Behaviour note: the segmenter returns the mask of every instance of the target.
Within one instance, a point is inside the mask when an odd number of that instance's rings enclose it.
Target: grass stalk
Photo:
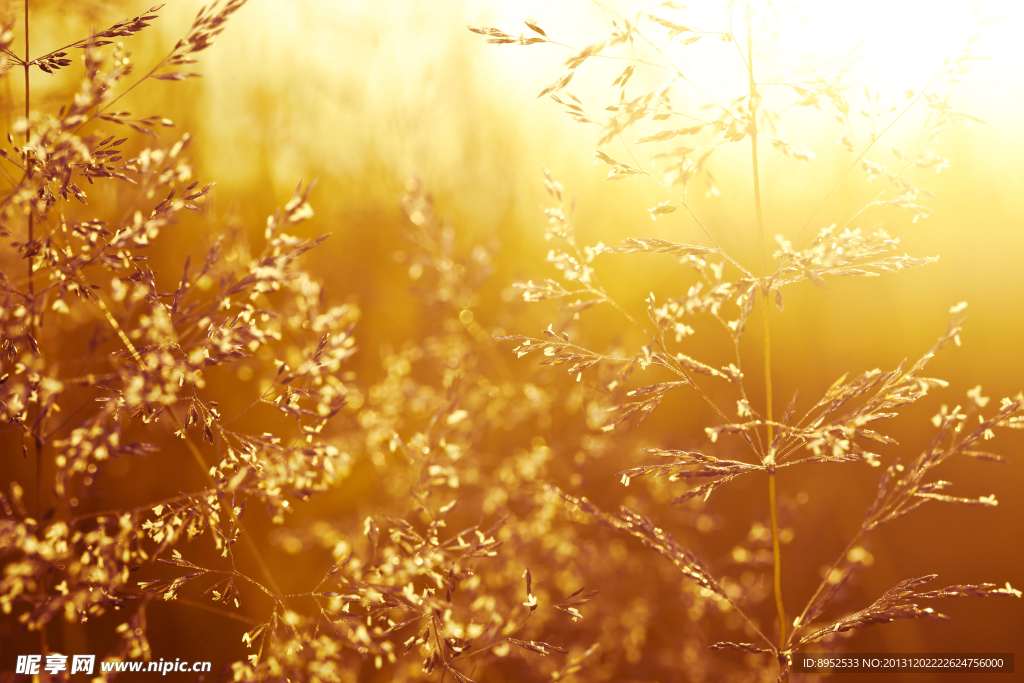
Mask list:
[[[29,329],[35,336],[34,277],[34,270],[31,252],[31,246],[34,239],[34,213],[30,210],[28,214],[27,224],[29,253],[27,257],[29,304]],[[30,114],[31,103],[30,96],[30,68],[29,35],[29,0],[24,0],[24,31],[25,47],[24,70],[24,113],[27,125]],[[44,495],[42,450],[37,434],[33,440],[36,453],[36,520],[41,522],[45,507],[43,499]],[[31,176],[27,149],[30,138],[30,130],[26,124],[25,137],[25,146],[22,155],[26,178]]]
[[[754,77],[751,36],[748,29],[747,46],[747,57],[749,92],[750,126],[755,211],[762,262],[762,281],[761,286],[764,351],[764,369],[766,400],[766,414],[768,451],[764,454],[768,481],[773,557],[773,580],[775,601],[779,619],[779,646],[784,649],[786,641],[786,619],[781,587],[781,556],[776,499],[776,472],[773,448],[774,436],[772,391],[770,319],[769,310],[769,285],[758,167],[758,133],[756,116],[758,96]]]
[[[31,110],[30,87],[30,69],[29,0],[24,0],[24,30],[25,48],[24,71],[24,109],[26,122],[25,139],[25,147],[23,151],[23,160],[26,178],[31,177],[31,169],[28,156],[28,145],[30,138],[30,129],[28,125]],[[45,496],[43,450],[40,437],[37,432],[33,437],[36,459],[36,516],[40,535],[42,531],[42,521],[45,510]],[[32,246],[34,239],[34,213],[30,206],[27,222],[28,251],[27,258],[29,305],[29,329],[35,334],[34,272]],[[43,656],[49,654],[45,624],[40,630],[40,645]],[[50,677],[44,675],[44,681]]]
[[[24,0],[24,31],[25,45],[24,74],[24,113],[27,125],[30,115],[31,102],[30,97],[30,73],[31,61],[29,49],[29,0]],[[25,148],[22,154],[26,176],[31,177],[31,170],[29,163],[27,147],[30,139],[30,130],[26,124],[25,137]],[[34,285],[33,281],[34,269],[31,255],[27,258],[28,264],[28,288],[30,296],[34,296]],[[28,241],[30,245],[34,240],[34,214],[31,210],[28,215]],[[30,325],[34,326],[34,312],[30,316]],[[29,310],[34,311],[34,307]]]

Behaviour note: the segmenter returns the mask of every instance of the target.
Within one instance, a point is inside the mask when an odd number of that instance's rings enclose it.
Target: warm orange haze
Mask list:
[[[215,4],[21,0],[0,6],[0,291],[0,681],[174,677],[218,681],[823,681],[1011,680],[1024,633],[1022,514],[1024,172],[1022,12],[1015,2],[704,3],[229,0]],[[870,653],[876,671],[807,672],[806,661]]]

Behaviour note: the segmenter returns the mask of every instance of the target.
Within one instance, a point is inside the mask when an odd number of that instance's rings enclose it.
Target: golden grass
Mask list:
[[[1011,651],[1022,630],[1014,603],[949,608],[958,618],[933,630],[935,599],[1018,594],[980,580],[1021,581],[1014,553],[1016,461],[994,482],[987,459],[989,430],[1021,423],[1018,392],[1021,288],[1013,280],[1020,198],[1012,101],[992,112],[985,64],[953,85],[937,62],[908,98],[892,73],[866,93],[832,52],[790,85],[772,85],[773,71],[793,66],[793,50],[771,39],[813,29],[771,11],[702,13],[692,26],[682,10],[622,19],[595,4],[529,22],[520,33],[479,29],[503,51],[497,58],[461,26],[489,21],[478,6],[337,8],[320,4],[218,5],[193,18],[170,6],[124,22],[103,5],[84,5],[79,19],[51,4],[11,7],[3,105],[10,140],[4,152],[0,405],[4,425],[0,669],[14,668],[14,654],[95,652],[102,658],[209,658],[220,680],[775,680],[805,650]],[[961,340],[962,308],[926,356],[948,308],[965,297],[973,302],[963,350],[932,352]],[[516,360],[498,337],[511,337],[541,365]],[[967,132],[962,109],[994,122]],[[900,276],[835,278],[928,265]],[[562,310],[524,304],[563,298]],[[24,64],[26,18],[34,62]],[[560,108],[532,97],[544,88]],[[613,18],[619,35],[601,38]]]

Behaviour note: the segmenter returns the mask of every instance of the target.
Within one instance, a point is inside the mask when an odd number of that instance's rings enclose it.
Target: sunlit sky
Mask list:
[[[358,139],[378,139],[392,159],[406,158],[410,172],[457,162],[440,158],[454,153],[453,139],[473,133],[487,116],[512,117],[537,130],[550,130],[557,110],[533,96],[564,72],[565,49],[551,45],[493,46],[467,31],[465,26],[494,26],[513,33],[525,32],[524,19],[535,19],[556,39],[579,48],[608,34],[609,14],[590,0],[444,0],[436,3],[411,0],[262,0],[249,4],[202,60],[211,122],[229,149],[244,152],[244,129],[272,125],[281,178],[293,178],[308,160],[334,169],[344,167],[350,151],[313,141],[336,138],[340,128]],[[881,93],[883,106],[904,103],[903,92],[924,85],[960,37],[972,13],[970,0],[861,0],[854,5],[828,0],[803,2],[804,24],[779,0],[783,31],[774,35],[754,26],[758,81],[793,77],[805,56],[821,67],[838,62],[859,44],[858,59],[848,80],[854,110],[862,106],[864,84]],[[1013,0],[988,0],[981,15],[1008,19],[983,28],[975,52],[993,59],[981,62],[952,89],[952,105],[987,120],[976,144],[995,145],[1007,139],[1024,140],[1019,120],[1024,113],[1024,92],[1019,86],[1024,58],[1024,3]],[[745,76],[735,47],[708,39],[687,47],[674,42],[672,58],[705,91],[729,99],[745,90]],[[661,8],[659,12],[684,24],[712,30],[727,30],[729,17],[725,1],[693,2],[684,10]],[[593,70],[616,66],[606,61],[581,68],[571,88],[582,97],[605,101],[608,79]],[[169,39],[188,25],[198,3],[180,2],[164,8],[161,21]],[[654,3],[610,0],[609,7],[628,17],[655,7]],[[735,31],[744,35],[742,2],[737,2]],[[281,100],[271,112],[267,102],[253,100],[254,88],[268,101]],[[822,116],[811,125],[829,125],[832,116]],[[549,145],[551,141],[523,139],[523,144]],[[476,110],[460,110],[468,100]]]
[[[429,3],[390,0],[368,3],[356,0],[267,0],[248,7],[239,19],[246,29],[223,37],[237,48],[209,55],[215,60],[242,59],[253,68],[291,72],[288,77],[329,87],[335,74],[354,73],[362,78],[365,98],[397,102],[441,89],[465,76],[440,70],[453,51],[472,47],[471,59],[495,72],[488,85],[510,89],[507,100],[520,103],[561,73],[565,50],[551,46],[486,46],[463,28],[467,25],[490,25],[515,33],[527,30],[522,20],[533,17],[555,38],[577,47],[600,38],[609,26],[609,15],[594,3],[583,0],[464,1]],[[804,22],[791,20],[794,14],[783,2],[773,3],[783,14],[784,31],[770,37],[761,54],[772,54],[773,64],[759,68],[758,80],[792,76],[804,57],[813,58],[815,64],[836,63],[859,44],[858,58],[849,82],[860,92],[864,83],[894,102],[908,88],[920,88],[949,53],[966,26],[973,8],[968,0],[861,0],[854,5],[828,0],[801,3]],[[1024,61],[1024,7],[1015,0],[990,0],[982,5],[981,16],[1008,17],[1005,21],[984,27],[974,52],[993,59],[982,62],[956,86],[954,101],[959,97],[1007,135],[1016,135],[1024,94],[1018,86]],[[674,56],[685,72],[691,63],[700,87],[735,94],[736,78],[745,78],[736,50],[721,43],[702,42],[692,46],[677,46]],[[659,12],[684,24],[714,30],[727,30],[729,17],[725,2],[695,2],[682,11],[662,7]],[[655,6],[650,3],[610,2],[609,7],[628,17]],[[743,3],[737,2],[735,30],[742,33]],[[755,25],[755,35],[763,45],[766,37]]]
[[[412,70],[445,50],[445,42],[460,34],[464,25],[492,25],[514,33],[527,30],[522,20],[534,18],[562,41],[582,46],[609,26],[608,14],[589,0],[514,0],[451,0],[437,4],[392,0],[369,3],[358,0],[269,0],[247,8],[244,20],[307,60],[319,62],[324,69],[336,69],[343,66],[354,26],[364,27],[363,38],[377,43],[381,53],[392,53],[405,59]],[[928,77],[956,43],[971,16],[973,4],[968,0],[859,0],[855,5],[827,0],[813,0],[797,3],[774,2],[786,31],[769,38],[775,59],[794,63],[808,55],[819,61],[838,60],[859,45],[856,74],[880,87],[903,90],[908,82]],[[993,60],[978,65],[977,73],[964,81],[965,94],[975,95],[970,81],[981,81],[985,90],[995,94],[989,83],[1000,78],[1018,82],[1024,63],[1024,42],[1018,39],[1024,29],[1024,8],[1018,0],[988,0],[981,3],[980,17],[1005,17],[1004,21],[983,28],[975,53]],[[646,2],[620,2],[608,2],[607,7],[627,17],[652,9],[685,25],[712,30],[727,30],[730,21],[726,1],[695,2],[677,10]],[[535,79],[523,62],[552,63],[550,51],[506,49],[510,54],[495,57],[512,73]],[[744,3],[737,0],[734,12],[736,33],[743,32]],[[998,93],[999,101],[1021,97],[1020,88],[1009,87]],[[700,63],[704,77],[714,79],[714,64]],[[801,9],[792,11],[786,4],[795,4]],[[754,7],[765,6],[765,0],[756,1]],[[276,49],[271,56],[286,57]]]
[[[899,88],[915,76],[927,76],[949,52],[966,26],[972,12],[972,4],[966,0],[862,0],[854,5],[826,0],[794,3],[800,10],[792,10],[781,1],[774,4],[788,31],[773,38],[771,47],[773,55],[790,60],[812,55],[819,59],[839,59],[859,44],[859,73],[871,75],[873,82]],[[542,25],[555,27],[564,35],[584,38],[607,23],[604,11],[587,1],[553,3],[542,0],[521,0],[517,2],[490,1],[485,3],[475,3],[472,9],[476,19],[489,18],[496,27],[518,30],[525,18],[536,18]],[[982,3],[981,17],[1006,17],[1005,21],[984,28],[978,54],[994,57],[996,66],[984,70],[1008,76],[1020,72],[1024,59],[1024,45],[1018,40],[1023,12],[1020,3],[1013,0],[992,0]],[[649,8],[668,18],[679,17],[680,23],[710,30],[727,30],[729,17],[725,2],[695,2],[675,10],[648,3],[609,2],[607,6],[628,17]],[[735,32],[741,33],[745,2],[735,2]],[[755,8],[764,7],[766,2],[753,2]]]

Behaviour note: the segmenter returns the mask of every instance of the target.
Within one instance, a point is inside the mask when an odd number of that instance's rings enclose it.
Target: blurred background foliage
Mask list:
[[[306,262],[333,302],[354,301],[362,309],[352,370],[369,385],[384,378],[386,357],[438,333],[438,313],[414,295],[400,199],[412,175],[436,198],[437,211],[454,227],[459,253],[470,255],[477,244],[493,248],[492,273],[467,310],[486,334],[534,334],[557,317],[553,309],[524,305],[509,287],[515,281],[553,276],[544,259],[541,168],[547,166],[578,200],[576,225],[585,244],[645,235],[702,244],[696,228],[680,212],[651,223],[645,210],[666,198],[643,181],[603,182],[606,169],[591,165],[595,134],[535,94],[560,74],[565,52],[551,46],[489,46],[464,28],[491,24],[515,33],[528,17],[577,47],[600,34],[607,15],[587,2],[265,0],[247,5],[198,67],[204,78],[175,84],[146,83],[130,95],[122,108],[143,116],[159,112],[190,133],[198,181],[218,181],[206,211],[180,226],[180,237],[152,254],[152,267],[171,288],[186,254],[198,259],[225,225],[261,233],[263,222],[300,179],[320,178],[311,200],[318,217],[302,227],[304,236],[332,235]],[[996,399],[1024,389],[1024,228],[1024,96],[1020,88],[1022,15],[1014,2],[991,3],[989,14],[1011,14],[1008,21],[989,27],[978,51],[990,55],[952,91],[954,104],[989,123],[947,129],[937,147],[951,167],[916,177],[938,196],[935,215],[913,224],[904,212],[881,210],[863,219],[865,228],[883,221],[910,255],[941,255],[939,263],[895,276],[833,281],[829,292],[805,284],[789,293],[772,338],[777,405],[798,389],[810,401],[843,373],[890,367],[924,352],[944,327],[950,305],[970,302],[964,345],[936,358],[930,374],[952,383],[890,425],[901,446],[884,448],[884,456],[915,455],[931,438],[929,419],[943,402],[956,406],[977,383]],[[625,501],[693,546],[716,573],[734,573],[732,549],[767,519],[767,496],[760,478],[739,481],[717,493],[705,507],[670,508],[679,487],[641,479],[625,490],[613,474],[646,461],[639,446],[701,449],[710,414],[685,391],[671,398],[642,426],[613,437],[600,436],[587,425],[581,387],[557,369],[540,371],[484,335],[477,339],[483,373],[535,386],[551,403],[545,417],[478,446],[495,472],[544,451],[541,478],[611,509]],[[537,567],[526,557],[497,557],[540,573],[566,571],[602,592],[579,623],[547,626],[542,639],[578,650],[603,639],[601,656],[620,663],[589,680],[688,680],[664,655],[689,639],[728,640],[728,633],[674,602],[681,579],[650,551],[607,530],[583,528],[563,567]],[[937,572],[943,585],[986,581],[1024,583],[1021,435],[1008,434],[995,451],[1014,456],[1010,465],[950,463],[949,476],[966,495],[994,493],[1001,503],[995,510],[932,506],[882,530],[866,545],[872,566],[860,576],[845,605],[865,605],[903,578]],[[808,3],[807,23],[770,39],[763,49],[784,64],[808,51],[838,62],[863,38],[854,77],[896,103],[907,88],[917,88],[966,21],[967,2],[860,2],[839,12],[835,2]],[[389,480],[389,461],[366,451],[338,490],[298,506],[285,532],[254,516],[249,525],[286,591],[315,583],[329,552],[317,538],[360,537],[363,517],[386,508],[402,488]],[[796,535],[783,549],[785,595],[795,603],[805,600],[872,500],[879,471],[858,464],[782,472],[782,497],[802,503],[786,524]],[[766,231],[792,236],[850,163],[830,115],[798,113],[786,132],[818,154],[806,165],[767,150],[762,163]],[[855,650],[905,652],[1013,651],[1024,638],[1024,616],[1017,601],[965,601],[943,606],[954,622],[905,622],[860,632],[847,646]],[[747,147],[739,146],[711,164],[722,194],[706,198],[698,187],[688,197],[725,248],[751,264],[757,256]],[[159,655],[223,661],[245,657],[240,623],[170,604],[154,606],[148,625]],[[137,504],[203,485],[198,473],[189,473],[183,448],[170,446],[156,459],[112,463],[102,490],[113,506]],[[32,44],[42,51],[146,10],[140,2],[33,2]],[[618,300],[638,312],[649,289],[670,294],[688,285],[671,263],[637,254],[596,263]],[[130,45],[141,68],[159,58],[185,30],[198,7],[181,0],[164,7],[151,35]],[[857,170],[823,208],[813,227],[842,221],[876,191]],[[723,56],[698,52],[690,65],[700,82],[727,90],[734,76]],[[574,330],[596,348],[621,338],[619,322],[595,309]],[[71,79],[38,75],[33,98],[41,109],[75,86]],[[50,636],[89,644],[75,650],[100,652],[110,636],[92,624]],[[2,442],[4,480],[32,480],[33,465],[15,456],[16,444]],[[698,329],[691,356],[715,357],[729,341]],[[519,680],[514,667],[488,670],[484,681]],[[0,85],[7,102],[21,102],[16,78]],[[918,132],[909,120],[893,130],[893,144]],[[757,335],[748,335],[751,372],[759,364]],[[600,75],[578,86],[593,93],[610,80]],[[746,579],[767,589],[767,564]],[[232,378],[241,395],[254,390],[245,376]],[[773,617],[769,599],[755,613],[767,624]],[[8,128],[18,106],[3,106]]]

